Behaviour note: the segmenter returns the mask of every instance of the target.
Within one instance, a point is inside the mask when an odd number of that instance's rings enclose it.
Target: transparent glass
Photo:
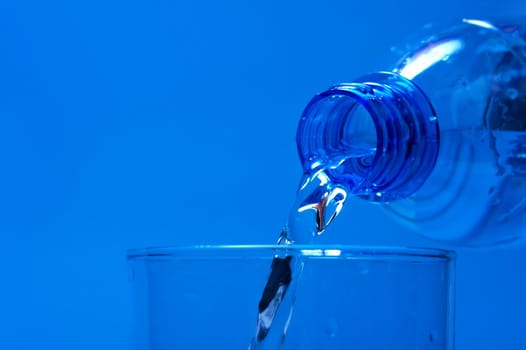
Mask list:
[[[247,349],[254,334],[259,301],[270,271],[270,266],[274,257],[292,256],[304,262],[303,272],[298,280],[294,310],[284,342],[264,349],[317,350],[325,349],[412,350],[420,349],[435,350],[453,349],[453,332],[454,256],[449,252],[437,250],[382,247],[330,246],[248,246],[199,246],[129,250],[128,257],[131,267],[132,284],[136,299],[135,348],[152,350]]]

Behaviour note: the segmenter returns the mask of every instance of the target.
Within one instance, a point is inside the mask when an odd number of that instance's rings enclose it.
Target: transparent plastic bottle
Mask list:
[[[526,235],[526,20],[492,21],[465,19],[445,30],[433,34],[409,48],[395,65],[383,72],[367,75],[352,82],[335,86],[315,96],[307,106],[301,118],[297,132],[298,150],[306,175],[323,167],[334,182],[344,185],[351,194],[381,204],[395,216],[425,236],[465,245],[491,245],[516,241]]]

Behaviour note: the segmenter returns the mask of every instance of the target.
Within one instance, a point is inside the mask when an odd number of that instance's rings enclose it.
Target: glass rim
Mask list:
[[[320,258],[325,259],[374,260],[382,261],[386,260],[420,262],[433,261],[453,261],[455,257],[455,252],[439,248],[428,248],[397,246],[357,245],[313,245],[281,245],[273,244],[269,245],[259,244],[238,244],[234,245],[190,245],[140,248],[126,250],[126,259],[131,261],[140,260],[181,260],[204,259],[232,260],[239,259],[268,259],[274,256],[300,256],[310,259]]]

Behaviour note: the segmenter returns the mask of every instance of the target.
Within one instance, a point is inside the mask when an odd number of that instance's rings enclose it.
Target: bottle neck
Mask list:
[[[423,92],[411,81],[397,74],[381,72],[369,75],[348,84],[340,84],[314,97],[307,106],[300,120],[296,138],[300,158],[305,172],[310,173],[323,168],[332,181],[346,186],[350,192],[373,201],[383,202],[406,198],[415,192],[425,181],[433,169],[438,155],[439,143],[439,129],[437,117],[431,104]]]

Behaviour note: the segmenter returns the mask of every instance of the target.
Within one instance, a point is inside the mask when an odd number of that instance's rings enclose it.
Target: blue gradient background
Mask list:
[[[130,341],[131,303],[124,249],[143,246],[206,243],[267,243],[275,241],[293,198],[300,172],[294,141],[298,115],[313,94],[331,85],[386,66],[390,61],[390,48],[429,22],[458,17],[526,13],[526,6],[518,0],[484,1],[335,1],[328,3],[305,1],[209,1],[183,2],[23,1],[0,2],[0,245],[0,349],[126,349]],[[459,250],[457,281],[457,349],[526,349],[525,246],[487,251]],[[325,239],[342,243],[434,245],[406,231],[371,204],[354,199]]]

